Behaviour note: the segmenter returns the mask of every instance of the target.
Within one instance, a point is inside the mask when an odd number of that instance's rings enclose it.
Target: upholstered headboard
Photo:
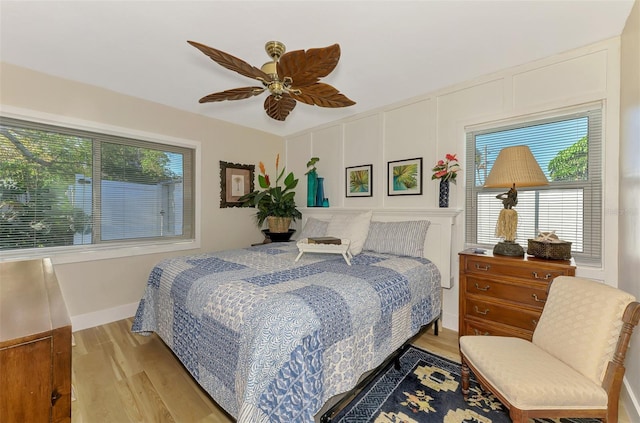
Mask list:
[[[452,236],[456,217],[460,210],[452,209],[373,209],[372,221],[392,222],[414,220],[427,220],[431,222],[426,236],[424,248],[424,256],[436,264],[441,272],[441,286],[449,289],[452,285]],[[334,215],[358,215],[370,209],[318,208],[306,208],[301,210],[303,215],[303,220],[296,225],[298,230],[304,227],[307,219],[311,217],[327,221]]]

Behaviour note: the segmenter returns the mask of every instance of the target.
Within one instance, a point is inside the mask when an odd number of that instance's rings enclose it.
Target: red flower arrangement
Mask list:
[[[456,154],[446,154],[445,160],[439,160],[436,165],[432,170],[434,173],[431,178],[432,180],[439,179],[446,181],[450,181],[456,183],[457,172],[461,169],[457,159]]]

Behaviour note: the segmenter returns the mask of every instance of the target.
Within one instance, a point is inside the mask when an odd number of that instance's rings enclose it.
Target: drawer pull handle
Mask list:
[[[484,315],[487,315],[490,310],[488,308],[483,311],[480,311],[478,307],[479,306],[474,306],[474,309],[476,313]]]
[[[546,301],[545,299],[541,299],[536,295],[538,294],[533,293],[532,296],[534,300],[534,301],[539,302],[545,303]]]
[[[475,286],[477,290],[484,291],[488,291],[490,288],[490,286],[488,285],[484,287],[480,287],[477,282],[476,284],[475,282]]]
[[[488,264],[484,266],[480,266],[480,265],[476,263],[475,266],[476,269],[478,270],[487,271],[489,270],[491,266]]]
[[[537,326],[538,322],[538,320],[534,319],[532,319],[532,324],[533,322],[534,327]]]
[[[553,276],[552,274],[548,273],[543,277],[539,276],[537,272],[532,272],[533,277],[536,279],[548,280],[552,278]]]
[[[491,334],[488,331],[482,332],[474,328],[475,335],[480,335],[487,336]]]

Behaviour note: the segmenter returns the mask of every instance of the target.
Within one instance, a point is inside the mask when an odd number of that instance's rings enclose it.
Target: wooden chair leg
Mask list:
[[[469,372],[470,372],[469,368],[464,358],[462,358],[461,363],[462,363],[461,372],[462,393],[465,401],[468,399],[469,389],[469,380],[470,376]]]
[[[524,417],[523,418],[522,410],[516,409],[512,407],[509,411],[509,414],[512,421],[512,423],[524,423],[529,420],[527,417],[526,421]]]

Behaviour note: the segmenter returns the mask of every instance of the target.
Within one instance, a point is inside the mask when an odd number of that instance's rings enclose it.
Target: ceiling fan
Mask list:
[[[269,94],[264,103],[266,114],[275,120],[284,121],[296,105],[296,100],[307,104],[330,108],[346,107],[356,104],[330,85],[318,81],[323,77],[331,73],[338,63],[340,56],[340,48],[337,43],[327,47],[287,52],[284,44],[278,41],[266,42],[265,49],[272,61],[266,63],[259,69],[232,55],[194,41],[187,41],[223,67],[261,82],[263,86],[256,86],[237,88],[211,94],[201,98],[200,103],[243,99],[258,95],[268,90]]]

